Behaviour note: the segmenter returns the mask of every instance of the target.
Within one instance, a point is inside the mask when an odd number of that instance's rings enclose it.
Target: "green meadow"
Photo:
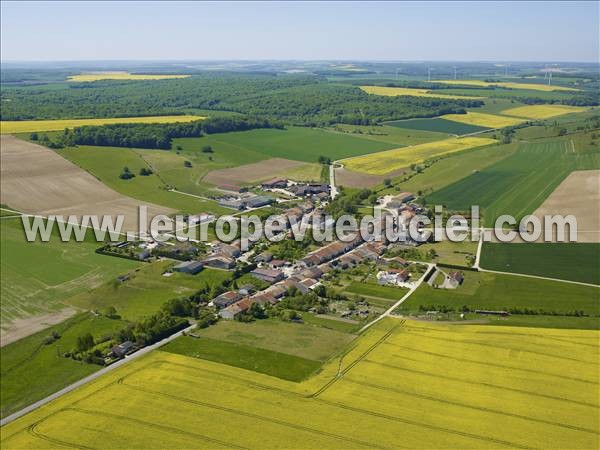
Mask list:
[[[487,128],[453,121],[440,118],[434,118],[430,119],[415,119],[387,122],[387,125],[401,128],[428,131],[457,135],[462,135],[474,133],[487,130]]]
[[[583,311],[585,315],[598,318],[600,314],[600,304],[598,300],[598,289],[594,287],[567,283],[562,282],[486,272],[464,271],[464,284],[455,290],[434,288],[425,283],[420,286],[401,306],[397,311],[403,313],[434,309],[438,310],[443,306],[451,308],[458,312],[465,306],[470,309],[503,310],[509,311],[513,308],[518,308],[522,312],[526,309],[532,310],[539,316],[556,314],[556,317],[567,316],[578,311]],[[583,328],[589,325],[589,321],[582,321]],[[544,321],[539,320],[539,326],[546,326]]]
[[[527,274],[596,284],[600,284],[600,244],[596,243],[485,243],[483,247],[481,258],[481,267],[490,270]]]

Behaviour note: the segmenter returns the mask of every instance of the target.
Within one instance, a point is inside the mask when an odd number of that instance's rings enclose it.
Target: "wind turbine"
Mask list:
[[[428,81],[431,81],[431,72],[432,68],[430,66],[428,69]]]
[[[457,78],[457,67],[455,66],[453,66],[454,70],[454,80],[458,79]]]

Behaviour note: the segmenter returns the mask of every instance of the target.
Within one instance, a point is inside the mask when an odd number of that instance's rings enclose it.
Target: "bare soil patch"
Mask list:
[[[272,158],[260,162],[244,165],[232,168],[216,170],[210,172],[204,177],[203,181],[216,185],[231,184],[235,185],[255,183],[279,176],[285,176],[286,171],[308,165],[306,163],[280,158]]]
[[[115,216],[121,214],[125,216],[123,230],[138,230],[138,205],[147,205],[149,217],[159,214],[172,214],[175,210],[147,203],[124,196],[109,188],[87,172],[63,158],[51,149],[4,134],[0,138],[1,176],[1,191],[0,202],[25,213],[43,215],[53,214],[58,215],[102,215],[107,214]]]
[[[343,167],[341,168],[335,168],[335,181],[337,185],[355,188],[368,188],[378,184],[381,184],[385,178],[391,178],[400,174],[403,172],[402,170],[383,175],[377,175],[364,173],[354,172]]]
[[[76,314],[76,310],[72,308],[66,308],[59,311],[21,319],[17,319],[10,323],[6,328],[2,328],[0,332],[0,347],[2,347],[16,341],[63,321]]]
[[[546,215],[573,215],[577,218],[578,230],[578,242],[595,243],[600,242],[600,170],[573,171],[552,193],[536,211],[534,215],[541,219]]]

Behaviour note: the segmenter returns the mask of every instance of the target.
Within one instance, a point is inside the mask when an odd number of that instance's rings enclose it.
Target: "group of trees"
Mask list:
[[[205,134],[219,133],[233,131],[242,131],[257,128],[265,128],[280,127],[280,125],[264,120],[239,117],[216,117],[201,121],[152,124],[148,123],[124,124],[115,124],[99,126],[87,126],[75,128],[72,133],[65,133],[65,145],[86,145],[126,147],[135,147],[159,149],[171,149],[172,138],[191,137],[199,137]],[[207,153],[213,152],[211,146],[207,146],[201,150]]]

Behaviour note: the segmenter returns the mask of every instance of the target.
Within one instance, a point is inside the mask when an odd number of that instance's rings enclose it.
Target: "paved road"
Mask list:
[[[138,351],[70,385],[53,394],[38,401],[0,420],[0,426],[3,426],[30,412],[31,412],[48,403],[104,375],[109,372],[118,368],[160,347],[182,335],[185,332],[190,332],[195,328],[196,324],[194,324],[152,345],[145,347]]]
[[[435,264],[427,263],[421,263],[429,266],[423,275],[405,295],[399,300],[395,303],[387,310],[377,318],[367,324],[359,330],[359,334],[361,333],[379,321],[386,317],[390,316],[392,312],[413,294],[418,288],[422,283],[427,274],[435,267]]]
[[[335,199],[338,194],[338,190],[336,186],[335,185],[335,165],[338,163],[334,161],[330,166],[330,195],[332,200]]]

